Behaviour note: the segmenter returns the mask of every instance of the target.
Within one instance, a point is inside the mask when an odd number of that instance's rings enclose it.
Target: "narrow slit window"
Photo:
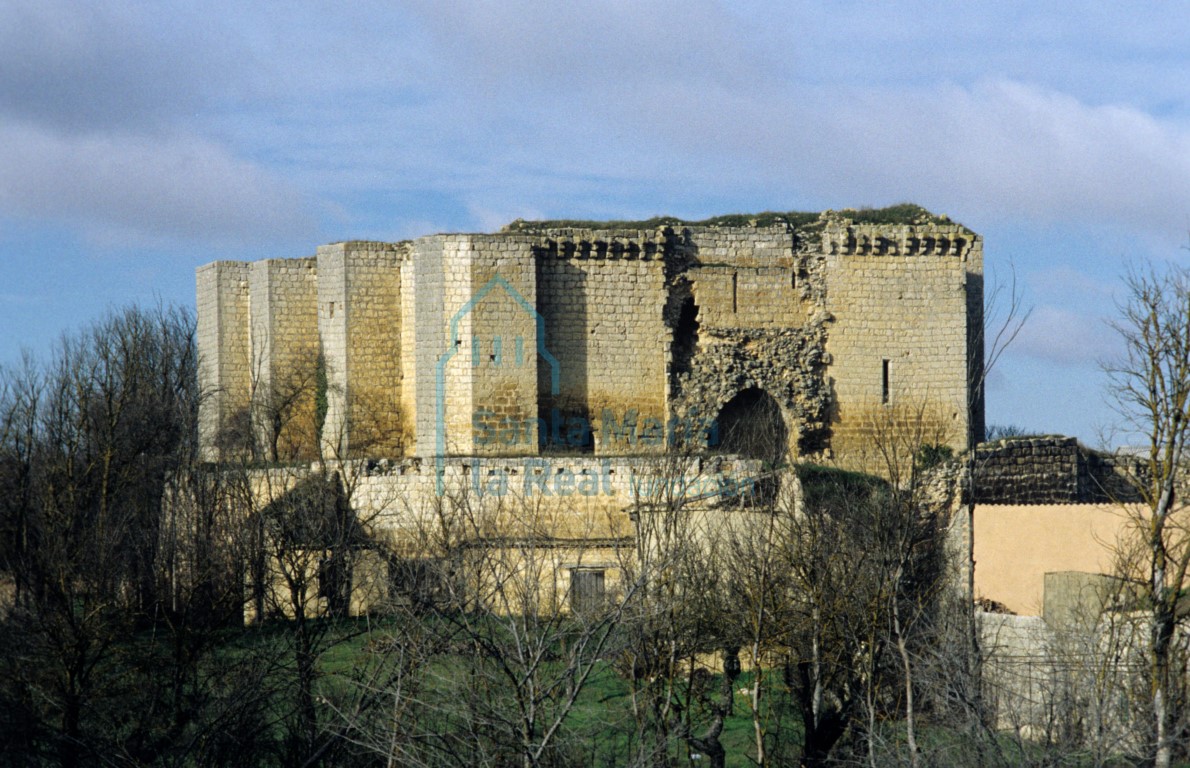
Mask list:
[[[790,279],[790,285],[791,289],[797,289],[797,274],[796,270],[791,270]]]
[[[882,403],[887,405],[890,401],[890,359],[882,359]]]
[[[732,312],[735,313],[738,311],[738,273],[732,273]]]

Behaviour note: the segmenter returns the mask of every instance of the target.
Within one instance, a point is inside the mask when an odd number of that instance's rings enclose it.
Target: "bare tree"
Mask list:
[[[703,674],[697,658],[739,643],[724,637],[724,627],[732,621],[724,614],[726,573],[718,552],[716,531],[707,529],[706,511],[696,512],[686,492],[690,469],[689,456],[672,455],[641,463],[653,483],[639,499],[636,511],[637,567],[644,584],[641,600],[636,604],[626,635],[623,671],[629,679],[642,759],[655,764],[666,764],[674,738],[689,750],[709,756],[712,765],[722,765],[726,755],[720,740],[732,695],[730,687],[713,702],[700,684]],[[699,709],[707,711],[707,721],[699,722]]]
[[[1147,641],[1148,674],[1152,713],[1151,758],[1159,768],[1167,768],[1173,759],[1177,734],[1173,731],[1179,708],[1177,671],[1180,666],[1175,639],[1182,621],[1178,604],[1185,586],[1190,565],[1190,543],[1181,509],[1182,474],[1186,463],[1186,446],[1190,430],[1190,270],[1171,266],[1161,273],[1152,268],[1131,273],[1125,281],[1126,295],[1114,327],[1124,343],[1121,358],[1104,366],[1111,378],[1111,393],[1130,430],[1145,440],[1140,470],[1133,479],[1145,509],[1140,524],[1145,544],[1146,605],[1150,622]]]
[[[0,743],[18,761],[42,754],[66,765],[89,762],[101,754],[116,762],[182,761],[199,754],[212,737],[214,720],[235,703],[223,696],[236,685],[212,659],[212,605],[223,602],[212,592],[211,561],[195,539],[171,525],[170,507],[179,489],[201,474],[195,463],[194,427],[197,407],[193,318],[183,311],[131,309],[112,314],[76,335],[65,338],[47,365],[30,364],[4,378],[9,383],[0,402],[0,507],[4,533],[2,568],[13,580],[13,598],[0,615],[1,710],[11,715]],[[221,761],[208,751],[202,761],[216,765]]]

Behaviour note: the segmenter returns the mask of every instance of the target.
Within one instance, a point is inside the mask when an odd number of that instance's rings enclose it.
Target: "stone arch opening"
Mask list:
[[[789,430],[779,404],[771,395],[759,388],[753,387],[743,390],[730,399],[720,410],[715,420],[717,444],[712,440],[711,448],[718,451],[758,459],[775,464],[783,458],[789,447]]]

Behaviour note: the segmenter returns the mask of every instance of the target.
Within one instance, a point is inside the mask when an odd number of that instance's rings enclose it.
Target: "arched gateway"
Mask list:
[[[728,401],[718,413],[715,423],[718,442],[709,446],[713,450],[759,459],[775,464],[783,458],[789,449],[789,431],[778,402],[762,389],[753,387],[742,390]]]

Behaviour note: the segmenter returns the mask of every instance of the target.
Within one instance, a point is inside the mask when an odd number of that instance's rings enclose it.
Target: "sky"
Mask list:
[[[874,207],[909,201],[948,215],[983,235],[987,285],[1001,285],[1001,315],[1013,288],[1033,313],[988,377],[988,423],[1077,436],[1089,445],[1112,445],[1119,435],[1101,363],[1120,351],[1109,321],[1118,312],[1123,274],[1143,263],[1186,263],[1190,217],[1190,4],[1018,3],[829,3],[690,0],[571,2],[412,0],[405,2],[103,2],[0,0],[0,366],[18,365],[25,350],[44,358],[57,339],[130,302],[194,304],[194,268],[213,260],[308,256],[322,243],[353,239],[398,240],[447,231],[493,231],[516,218],[639,219],[663,214],[694,220],[724,213]]]

